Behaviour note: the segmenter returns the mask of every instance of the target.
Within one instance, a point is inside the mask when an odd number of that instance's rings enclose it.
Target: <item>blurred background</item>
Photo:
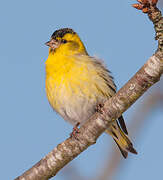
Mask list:
[[[154,40],[154,32],[153,25],[145,15],[130,6],[137,1],[132,0],[120,1],[110,1],[106,0],[100,1],[75,0],[63,1],[50,0],[46,1],[34,1],[30,0],[26,1],[17,0],[13,1],[1,1],[0,12],[0,63],[0,107],[1,111],[0,116],[0,140],[1,168],[0,179],[9,180],[14,179],[28,169],[37,162],[55,147],[59,143],[66,139],[72,131],[72,126],[66,122],[52,110],[47,100],[45,92],[45,61],[48,55],[48,49],[44,44],[55,30],[60,28],[67,27],[73,28],[79,34],[85,45],[90,55],[103,59],[115,78],[118,89],[124,85],[138,70],[155,51],[158,43]],[[56,177],[51,179],[62,180],[71,180],[75,179],[82,180],[115,180],[162,179],[163,144],[162,140],[163,114],[163,79],[155,85],[130,108],[124,114],[130,136],[139,155],[130,155],[125,161],[113,142],[112,138],[104,134],[98,139],[97,143],[89,148],[59,172]],[[160,0],[160,9],[163,9],[163,1]]]

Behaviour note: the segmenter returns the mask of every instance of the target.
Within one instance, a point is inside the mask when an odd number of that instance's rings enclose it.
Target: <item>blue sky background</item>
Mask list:
[[[52,110],[46,98],[45,89],[45,78],[44,63],[48,55],[48,49],[44,44],[56,29],[66,27],[71,27],[79,34],[85,45],[90,55],[95,55],[105,60],[106,65],[112,72],[116,82],[118,89],[124,85],[154,52],[157,44],[154,40],[154,34],[153,25],[145,15],[135,10],[130,5],[136,1],[110,1],[106,0],[100,1],[85,0],[79,1],[74,0],[64,1],[49,0],[47,1],[34,1],[30,0],[26,1],[17,0],[13,1],[1,1],[0,12],[0,60],[1,64],[0,69],[0,107],[1,111],[0,116],[0,132],[1,146],[0,151],[1,157],[0,170],[1,168],[0,179],[8,180],[13,179],[32,166],[50,151],[59,143],[66,139],[72,130],[71,125],[67,123]],[[139,154],[136,156],[132,155],[123,163],[123,167],[119,167],[119,172],[115,177],[116,180],[157,179],[162,178],[163,144],[162,140],[163,112],[162,108],[157,108],[148,118],[150,119],[149,123],[143,126],[141,133],[136,137],[131,138]],[[81,175],[92,177],[102,165],[109,148],[112,148],[112,139],[104,134],[98,139],[97,143],[84,152],[71,163],[77,168]],[[127,124],[137,106],[144,101],[142,97],[124,114]],[[56,177],[51,179],[61,180],[65,179],[60,171]]]

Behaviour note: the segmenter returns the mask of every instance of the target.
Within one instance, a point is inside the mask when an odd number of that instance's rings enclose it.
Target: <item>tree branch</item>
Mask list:
[[[154,5],[150,5],[148,13],[149,18],[153,22],[155,27],[156,35],[158,42],[158,48],[155,54],[151,57],[149,59],[144,65],[113,97],[107,101],[105,103],[101,109],[101,111],[96,113],[80,128],[80,132],[77,136],[78,139],[73,138],[69,138],[60,144],[55,148],[41,160],[30,169],[14,180],[46,180],[56,175],[58,171],[82,152],[88,148],[89,146],[94,144],[99,136],[106,130],[112,121],[116,120],[125,111],[150,87],[159,80],[163,72],[163,18],[160,11]]]

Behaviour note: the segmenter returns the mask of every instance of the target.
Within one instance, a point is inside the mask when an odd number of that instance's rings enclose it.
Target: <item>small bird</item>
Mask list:
[[[49,55],[45,63],[46,67],[46,80],[45,84],[46,88],[46,92],[48,100],[53,109],[58,113],[67,121],[71,123],[74,127],[78,124],[82,125],[86,121],[97,111],[97,106],[105,101],[111,97],[116,93],[116,86],[113,81],[113,78],[110,73],[99,59],[89,56],[83,43],[76,32],[69,28],[64,28],[55,31],[52,35],[50,40],[46,44],[49,48]],[[136,154],[137,153],[127,135],[128,134],[126,126],[122,115],[119,119],[111,124],[105,132],[111,135],[118,146],[125,159],[129,152]]]

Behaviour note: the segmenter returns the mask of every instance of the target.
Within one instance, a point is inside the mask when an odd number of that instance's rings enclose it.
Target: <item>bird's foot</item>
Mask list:
[[[71,134],[70,135],[71,138],[76,138],[74,139],[78,140],[77,135],[79,132],[79,128],[77,127],[81,124],[78,122],[73,128],[73,130]]]
[[[97,113],[98,112],[102,114],[104,112],[102,110],[103,104],[98,104],[95,109]]]

